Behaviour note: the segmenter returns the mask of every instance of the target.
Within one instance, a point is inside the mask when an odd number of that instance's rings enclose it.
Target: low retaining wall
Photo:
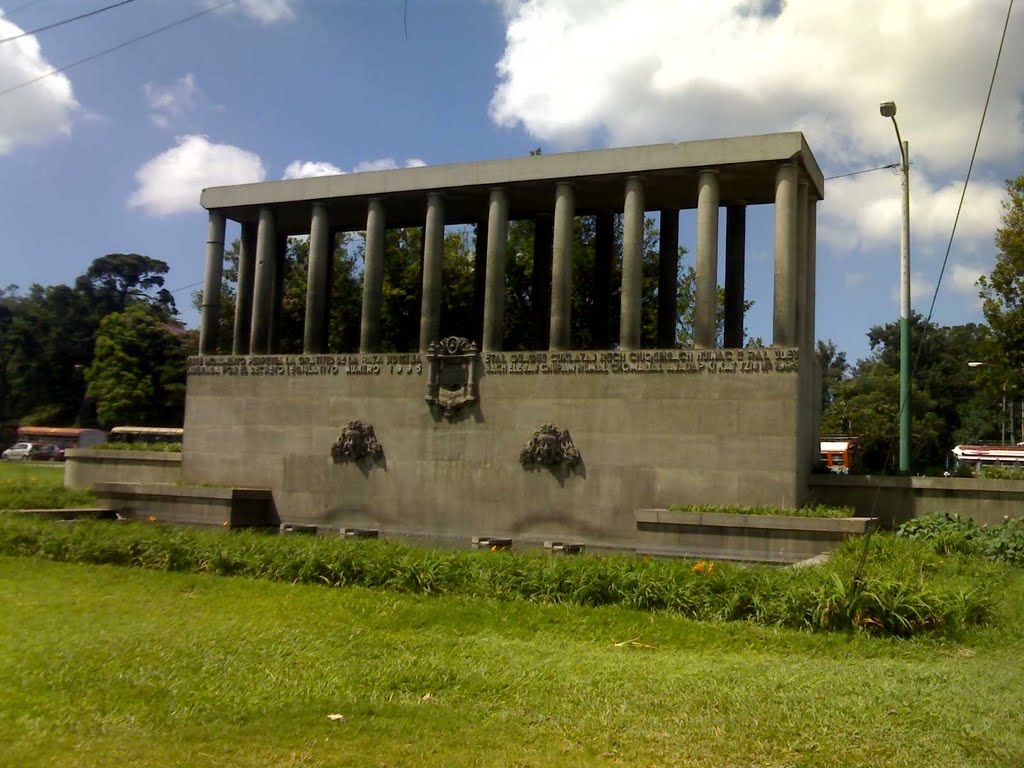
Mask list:
[[[649,534],[638,551],[656,554],[667,553],[702,558],[765,562],[795,562],[826,553],[847,538],[865,533],[874,528],[875,520],[868,518],[818,518],[777,515],[754,515],[719,513],[677,512],[661,509],[642,509],[635,512],[637,530]]]
[[[92,488],[96,483],[111,482],[159,483],[178,483],[181,478],[181,453],[150,451],[132,451],[93,449],[71,449],[66,452],[64,486],[72,488]]]
[[[1024,481],[996,480],[969,478],[896,477],[863,475],[813,475],[810,481],[810,492],[816,503],[852,507],[858,515],[879,517],[883,526],[892,527],[913,518],[936,512],[948,512],[971,518],[980,524],[1001,524],[1006,517],[1015,518],[1024,517]]]
[[[94,484],[93,488],[101,505],[115,509],[124,517],[130,519],[147,519],[151,517],[158,521],[200,526],[211,526],[233,528],[279,526],[271,492],[264,489],[181,486],[160,484],[102,482]]]

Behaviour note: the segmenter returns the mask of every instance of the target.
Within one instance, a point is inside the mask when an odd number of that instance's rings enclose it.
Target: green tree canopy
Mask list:
[[[88,394],[95,404],[98,421],[105,427],[128,424],[179,426],[184,422],[185,364],[194,335],[186,334],[179,324],[168,323],[158,308],[142,303],[132,303],[123,312],[107,315],[100,323],[93,362],[86,371]]]

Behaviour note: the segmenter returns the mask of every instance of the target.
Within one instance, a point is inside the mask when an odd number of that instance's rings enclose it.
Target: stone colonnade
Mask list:
[[[774,280],[773,345],[814,350],[815,237],[817,198],[796,163],[782,162],[776,168],[774,194]],[[232,354],[267,354],[275,351],[281,290],[279,265],[287,240],[278,232],[274,205],[260,206],[257,222],[242,221]],[[537,349],[566,350],[570,348],[573,225],[576,214],[576,186],[586,180],[554,182],[551,209],[537,214],[533,294],[542,313],[536,318],[533,343]],[[699,350],[717,346],[719,212],[722,205],[719,168],[708,168],[697,171],[696,208],[696,281],[694,343]],[[497,186],[489,190],[485,217],[477,224],[477,291],[483,290],[481,339],[484,352],[501,350],[505,301],[505,252],[510,212],[509,188]],[[641,174],[622,178],[623,245],[619,349],[640,348],[645,180]],[[309,202],[310,254],[303,348],[306,354],[326,353],[331,259],[337,230],[331,227],[329,200]],[[441,300],[441,265],[445,220],[445,197],[443,189],[424,192],[422,295],[419,344],[422,353],[438,338]],[[366,236],[359,352],[376,352],[379,345],[385,235],[388,201],[385,196],[366,197]],[[735,348],[743,344],[746,201],[726,200],[724,332],[724,347]],[[657,341],[660,349],[675,346],[679,208],[661,208]],[[199,353],[216,354],[226,216],[221,210],[210,209]],[[594,329],[607,317],[613,245],[613,210],[596,214]],[[594,343],[607,347],[609,340],[599,330]]]

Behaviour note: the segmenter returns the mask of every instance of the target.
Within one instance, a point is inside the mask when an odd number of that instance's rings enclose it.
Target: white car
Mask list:
[[[36,443],[19,442],[3,452],[1,457],[5,460],[36,460],[42,458],[45,448],[42,444]]]

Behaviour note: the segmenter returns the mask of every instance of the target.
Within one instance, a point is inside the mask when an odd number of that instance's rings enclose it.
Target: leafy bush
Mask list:
[[[980,526],[972,520],[952,513],[935,513],[911,520],[901,525],[897,531],[897,537],[923,542],[940,554],[958,553],[972,555],[980,555],[1016,566],[1024,566],[1024,519],[1007,519],[1002,526]]]
[[[786,508],[766,506],[737,506],[701,505],[687,505],[677,504],[669,507],[669,511],[678,512],[735,514],[758,515],[776,515],[821,518],[839,518],[852,517],[855,513],[851,507],[836,507],[820,505],[798,508]]]
[[[106,442],[93,447],[104,450],[129,451],[175,452],[180,453],[183,445],[179,442],[155,443],[148,443]]]
[[[986,479],[1007,480],[1024,480],[1024,468],[1011,466],[987,465],[989,466],[982,466],[979,473],[979,476]]]
[[[647,611],[669,611],[700,620],[743,621],[820,631],[853,630],[905,637],[924,632],[956,633],[989,619],[1004,567],[984,560],[940,557],[927,544],[886,534],[842,544],[828,565],[814,568],[743,567],[735,564],[620,557],[555,558],[539,553],[500,552],[494,553],[420,549],[384,541],[295,536],[274,536],[256,532],[203,531],[152,524],[124,525],[101,521],[81,521],[68,526],[22,516],[0,515],[0,554],[234,576],[334,586],[358,586],[421,594],[451,593],[479,597],[592,606],[619,605]],[[860,570],[865,540],[872,549],[867,569]]]

